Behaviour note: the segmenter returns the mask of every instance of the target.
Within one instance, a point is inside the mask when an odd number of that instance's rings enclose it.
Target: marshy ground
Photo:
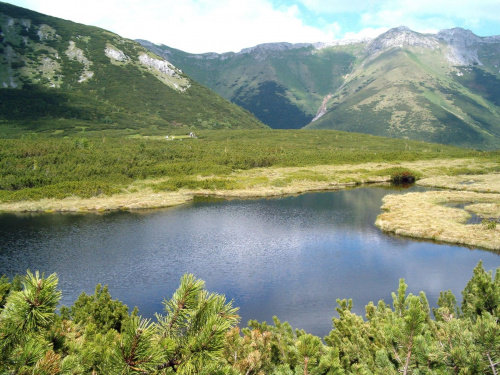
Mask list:
[[[484,248],[492,250],[500,250],[500,225],[496,225],[500,219],[500,174],[443,176],[428,178],[418,181],[419,185],[430,187],[437,187],[449,190],[432,191],[399,195],[389,195],[384,198],[382,208],[385,212],[377,218],[376,225],[384,231],[406,236]]]

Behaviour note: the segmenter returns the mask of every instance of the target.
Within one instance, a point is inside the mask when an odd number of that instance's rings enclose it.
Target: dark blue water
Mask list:
[[[425,291],[431,304],[435,304],[440,291],[451,289],[460,301],[461,293],[480,259],[488,271],[500,266],[500,254],[461,247],[417,241],[386,235],[373,225],[384,195],[397,192],[383,188],[358,188],[354,190],[311,194],[275,199],[211,202],[199,202],[171,209],[142,212],[119,212],[102,215],[90,214],[52,214],[0,215],[0,274],[24,274],[27,269],[58,274],[63,295],[62,304],[70,305],[82,291],[93,293],[96,283],[108,284],[113,298],[118,298],[132,308],[137,305],[142,316],[152,317],[155,311],[161,312],[163,299],[171,297],[184,273],[191,273],[206,281],[207,290],[224,294],[239,307],[243,326],[250,319],[272,321],[273,315],[311,333],[323,336],[331,330],[331,317],[335,315],[336,298],[353,298],[355,312],[364,316],[364,307],[368,302],[382,299],[392,305],[391,292],[397,290],[399,278],[404,278],[412,293]]]

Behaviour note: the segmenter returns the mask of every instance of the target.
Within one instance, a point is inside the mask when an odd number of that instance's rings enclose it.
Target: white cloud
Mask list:
[[[6,0],[16,4],[46,14],[104,28],[132,39],[145,39],[194,53],[236,51],[262,43],[279,42],[327,42],[340,37],[353,38],[374,37],[390,28],[405,25],[418,32],[435,32],[440,29],[458,26],[469,28],[480,35],[492,35],[490,30],[497,30],[500,23],[500,1],[494,0],[401,0],[304,0],[95,0],[76,2],[65,0]],[[484,28],[487,23],[490,29]]]
[[[236,51],[262,43],[287,41],[291,43],[325,41],[332,40],[339,29],[337,24],[333,22],[321,28],[306,25],[301,19],[300,11],[297,5],[282,6],[275,10],[268,0],[167,0],[163,1],[153,0],[88,0],[84,2],[70,2],[66,0],[28,0],[30,9],[47,14],[105,28],[128,38],[145,39],[195,53],[212,51],[217,52]]]
[[[352,0],[348,2],[337,0],[331,0],[327,2],[320,0],[299,0],[308,10],[319,15],[328,15],[332,18],[348,14],[355,19],[359,19],[359,26],[373,29],[394,27],[404,25],[420,32],[434,32],[444,28],[459,26],[473,29],[481,29],[487,22],[500,24],[500,2],[496,0],[416,0]],[[347,30],[350,35],[354,30]]]

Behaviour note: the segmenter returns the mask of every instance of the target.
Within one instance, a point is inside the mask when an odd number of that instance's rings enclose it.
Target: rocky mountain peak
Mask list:
[[[431,35],[417,33],[405,26],[401,26],[396,28],[391,29],[372,40],[368,43],[365,49],[368,55],[375,55],[388,49],[396,47],[404,47],[415,46],[433,49],[437,48],[439,44],[435,37]]]
[[[449,44],[452,45],[471,46],[477,44],[481,42],[481,38],[473,33],[472,31],[457,27],[456,28],[440,30],[436,36],[440,39],[445,41]]]

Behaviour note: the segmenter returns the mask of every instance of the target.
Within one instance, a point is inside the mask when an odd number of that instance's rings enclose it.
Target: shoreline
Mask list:
[[[377,180],[360,183],[329,184],[322,186],[317,186],[308,188],[289,186],[285,188],[275,189],[216,190],[184,190],[177,192],[165,192],[161,193],[150,191],[145,191],[138,193],[122,193],[111,196],[97,197],[85,199],[77,197],[70,197],[62,199],[44,199],[37,201],[27,201],[7,203],[0,203],[0,213],[17,213],[21,214],[34,213],[99,213],[119,211],[135,211],[167,208],[174,207],[194,201],[198,197],[229,199],[248,199],[271,198],[314,192],[321,192],[336,191],[359,186],[387,183],[390,181],[382,181]]]
[[[17,201],[0,203],[0,213],[31,212],[80,212],[99,213],[111,211],[167,208],[191,202],[198,196],[210,196],[218,198],[264,198],[318,191],[332,191],[360,185],[391,182],[386,170],[393,168],[406,168],[429,178],[439,178],[443,173],[443,169],[469,167],[481,164],[484,169],[486,163],[473,159],[435,159],[431,160],[397,163],[374,163],[308,166],[300,167],[270,167],[236,171],[228,175],[217,176],[237,183],[238,187],[230,190],[192,189],[181,189],[177,191],[156,191],[155,187],[169,179],[139,180],[124,188],[122,192],[109,196],[99,196],[88,198],[72,196],[61,199],[46,198],[36,201]],[[211,176],[197,177],[201,179]],[[496,167],[496,162],[490,164]],[[498,185],[500,189],[500,176]]]
[[[470,246],[495,251],[500,251],[500,184],[500,175],[496,174],[489,175],[470,175],[449,177],[447,184],[442,176],[438,187],[455,190],[430,191],[400,195],[388,195],[384,197],[382,208],[384,212],[377,217],[375,225],[385,232],[412,238],[436,241],[456,245]],[[469,181],[465,189],[457,190],[457,180]],[[430,180],[424,180],[418,185],[433,187]],[[474,186],[473,180],[477,181],[478,186]],[[487,190],[488,192],[477,192]]]
[[[261,168],[235,172],[225,178],[241,181],[242,188],[228,190],[192,189],[181,189],[177,191],[155,191],[153,186],[165,180],[141,180],[131,185],[121,193],[84,199],[73,196],[62,199],[44,199],[37,201],[27,201],[0,203],[0,213],[26,214],[31,213],[88,213],[99,214],[117,211],[134,211],[169,208],[192,202],[201,197],[220,199],[248,199],[271,198],[314,192],[325,192],[378,184],[387,185],[390,181],[390,176],[381,174],[383,170],[397,166],[421,173],[426,177],[416,182],[419,186],[443,189],[439,191],[415,192],[395,195],[390,193],[383,198],[382,213],[377,217],[375,225],[385,232],[412,238],[481,248],[496,251],[500,251],[500,173],[448,176],[440,174],[442,168],[451,164],[455,166],[471,161],[466,159],[451,162],[446,160],[402,163],[397,165],[368,163],[352,165],[330,165],[303,167]],[[491,225],[478,223],[478,218],[488,220]],[[467,222],[471,216],[476,216],[476,223],[471,224]]]

